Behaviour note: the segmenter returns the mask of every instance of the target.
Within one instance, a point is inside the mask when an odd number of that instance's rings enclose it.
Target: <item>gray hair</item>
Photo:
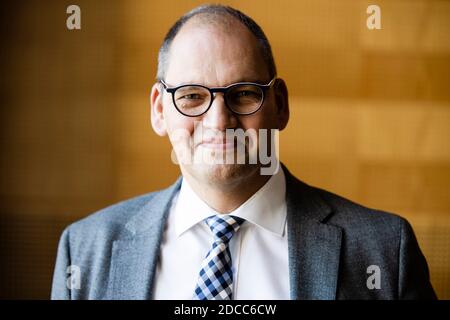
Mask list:
[[[245,26],[257,39],[261,53],[267,67],[270,77],[273,78],[276,74],[276,68],[270,44],[261,27],[250,17],[238,10],[228,6],[220,5],[202,5],[190,11],[177,20],[167,33],[159,50],[158,61],[157,79],[162,81],[165,77],[169,58],[169,52],[172,41],[185,23],[195,16],[200,15],[208,17],[207,18],[226,18],[231,17],[235,18]],[[213,23],[214,19],[208,19]]]

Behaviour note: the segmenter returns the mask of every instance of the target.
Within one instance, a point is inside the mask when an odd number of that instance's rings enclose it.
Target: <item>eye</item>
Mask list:
[[[201,87],[193,86],[185,86],[187,87],[182,87],[178,89],[175,93],[175,96],[176,100],[191,101],[197,101],[204,100],[209,94],[209,92],[205,89]]]
[[[256,93],[252,91],[248,90],[243,90],[236,93],[237,98],[238,97],[245,97],[254,96]]]
[[[190,99],[188,100],[195,99],[201,99],[201,98],[200,94],[196,94],[192,93],[194,94],[186,94],[182,96],[179,97],[179,99]]]

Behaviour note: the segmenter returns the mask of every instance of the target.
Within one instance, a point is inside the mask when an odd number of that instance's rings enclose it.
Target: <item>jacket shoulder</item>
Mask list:
[[[162,190],[145,194],[129,199],[118,202],[93,213],[67,226],[63,234],[67,235],[70,244],[75,245],[79,245],[81,241],[83,243],[102,242],[106,240],[123,236],[128,234],[126,226],[128,222],[159,194]]]
[[[146,204],[154,198],[158,191],[157,191],[133,197],[133,198],[121,201],[94,212],[83,218],[73,223],[68,227],[73,230],[78,229],[82,229],[87,227],[98,228],[102,226],[116,224],[120,225],[125,223]]]
[[[338,295],[338,299],[437,299],[430,281],[428,265],[420,248],[413,230],[408,221],[399,215],[363,206],[343,197],[330,192],[303,184],[304,189],[308,196],[317,198],[328,207],[328,214],[322,222],[339,228],[342,233],[341,258],[339,269],[339,275],[340,281]],[[365,284],[368,278],[369,267],[377,267],[382,276],[380,286],[384,290],[366,290]]]
[[[328,219],[328,223],[334,224],[345,229],[360,230],[363,232],[380,230],[384,234],[390,231],[397,235],[404,227],[408,228],[409,224],[406,219],[394,213],[368,207],[328,191],[314,187],[310,187],[331,209],[332,213]]]

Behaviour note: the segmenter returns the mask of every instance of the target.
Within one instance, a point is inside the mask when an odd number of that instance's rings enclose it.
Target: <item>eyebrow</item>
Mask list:
[[[196,84],[201,85],[212,88],[222,87],[226,87],[236,83],[248,82],[261,84],[265,84],[265,82],[260,79],[254,78],[246,78],[242,77],[244,78],[238,78],[238,80],[236,81],[234,81],[222,86],[218,86],[216,85],[212,86],[204,83],[200,81],[196,81],[184,82],[175,86],[172,87],[176,87],[186,85],[191,85]]]
[[[230,84],[242,82],[247,82],[260,83],[264,82],[259,78],[258,79],[256,78],[239,78],[239,80],[231,83]]]

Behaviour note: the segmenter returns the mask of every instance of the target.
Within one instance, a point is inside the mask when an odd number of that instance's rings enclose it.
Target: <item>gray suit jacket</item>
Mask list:
[[[429,274],[426,261],[420,250],[412,229],[407,221],[398,216],[366,208],[326,191],[309,186],[298,180],[283,166],[286,176],[286,188],[290,293],[292,299],[432,299],[437,298],[429,281]],[[181,177],[175,184],[164,190],[151,193],[113,205],[70,225],[63,233],[59,245],[51,295],[53,299],[151,299],[156,265],[158,260],[160,244],[172,198],[180,188]],[[367,282],[373,283],[373,271],[367,270],[372,264],[379,267],[380,288],[369,289]],[[79,275],[80,285],[67,286],[67,281],[71,274],[67,273],[69,265],[78,266],[80,273],[72,273],[72,278]]]

